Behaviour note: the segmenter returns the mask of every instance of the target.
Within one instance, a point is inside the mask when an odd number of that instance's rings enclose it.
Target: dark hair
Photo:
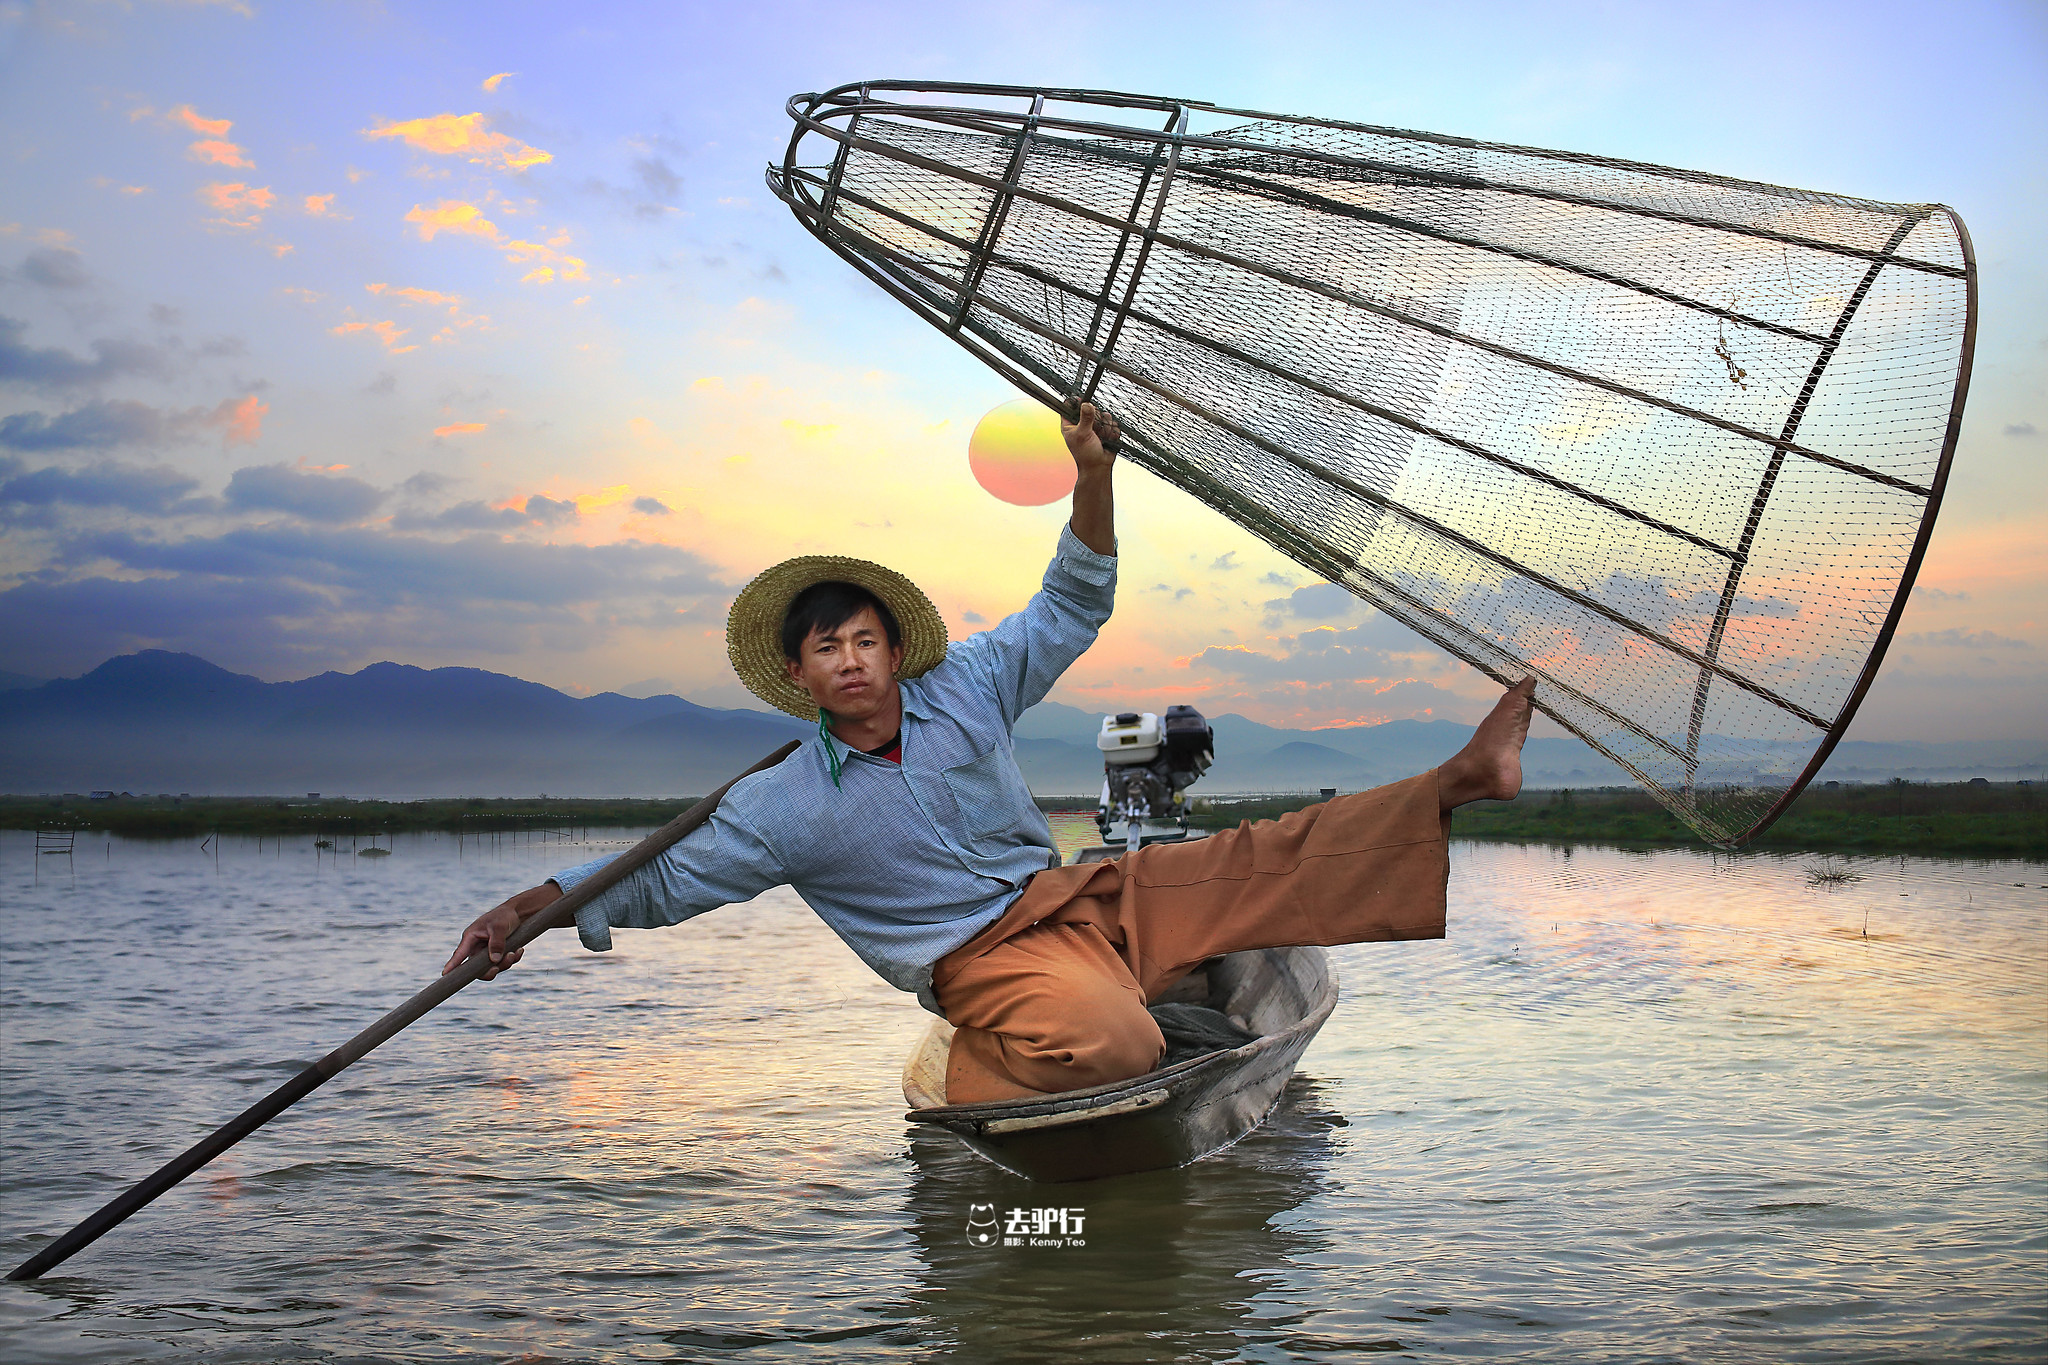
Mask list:
[[[800,659],[803,644],[815,633],[831,633],[866,608],[872,607],[880,619],[891,649],[902,646],[902,632],[896,617],[879,597],[864,587],[844,581],[826,580],[814,584],[797,594],[785,612],[780,638],[785,658]]]

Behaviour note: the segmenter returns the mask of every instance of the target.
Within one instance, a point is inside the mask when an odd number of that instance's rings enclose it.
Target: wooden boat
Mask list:
[[[1317,946],[1242,951],[1208,960],[1160,1000],[1209,1005],[1258,1037],[1241,1047],[1193,1058],[1130,1080],[1033,1099],[948,1105],[943,1092],[953,1026],[937,1018],[911,1055],[902,1074],[909,1121],[946,1128],[996,1165],[1035,1181],[1075,1181],[1178,1166],[1215,1154],[1252,1132],[1273,1108],[1304,1050],[1335,1007],[1338,983],[1325,951]]]

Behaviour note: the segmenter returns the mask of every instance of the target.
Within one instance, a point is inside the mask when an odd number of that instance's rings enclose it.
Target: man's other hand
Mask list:
[[[444,975],[458,967],[481,948],[488,951],[491,964],[479,979],[490,980],[522,959],[524,949],[508,949],[505,942],[521,922],[544,909],[563,894],[556,884],[550,881],[514,896],[479,917],[466,927],[453,954],[441,970]]]
[[[1115,454],[1108,448],[1117,445],[1120,437],[1120,428],[1115,418],[1101,412],[1091,403],[1081,403],[1078,420],[1068,421],[1062,413],[1061,424],[1063,437],[1081,473],[1107,471],[1114,462]]]

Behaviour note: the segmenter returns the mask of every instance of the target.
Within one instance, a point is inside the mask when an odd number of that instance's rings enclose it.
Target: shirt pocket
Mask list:
[[[979,852],[992,852],[992,846],[1013,841],[1022,814],[1018,804],[1029,796],[1021,791],[1021,778],[1010,755],[999,746],[969,762],[942,769],[943,777],[959,811],[964,837]]]

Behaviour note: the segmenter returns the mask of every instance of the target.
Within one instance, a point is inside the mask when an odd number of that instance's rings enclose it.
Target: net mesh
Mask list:
[[[1634,775],[1707,840],[1740,844],[1776,817],[1841,735],[1887,643],[1941,496],[1967,375],[1975,274],[1961,222],[1942,206],[1883,204],[1606,159],[1125,96],[994,87],[866,85],[792,100],[798,130],[770,184],[821,240],[1043,402],[1090,396],[1123,423],[1126,455],[1457,656],[1505,682],[1535,672],[1541,709]]]

